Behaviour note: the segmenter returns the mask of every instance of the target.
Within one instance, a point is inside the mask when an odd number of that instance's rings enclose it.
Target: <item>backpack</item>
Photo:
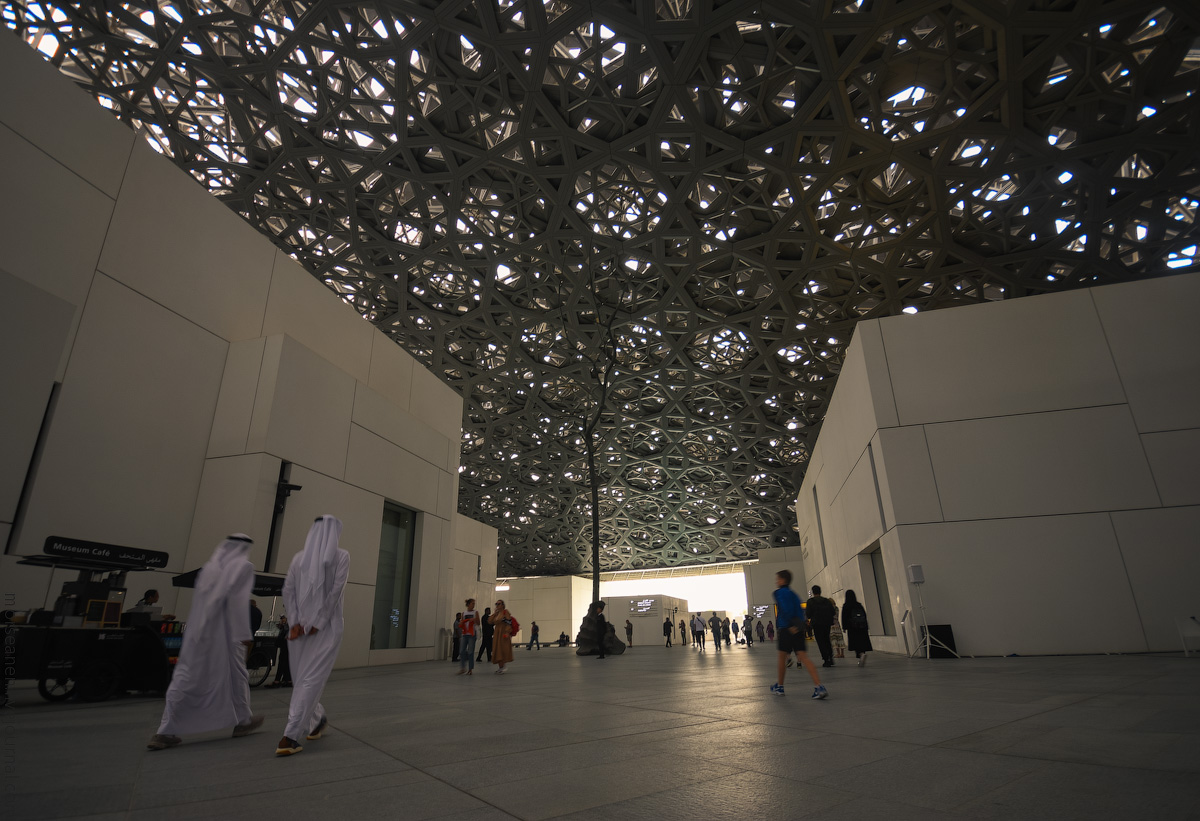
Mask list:
[[[514,636],[518,633],[520,629],[520,625],[516,618],[510,614],[509,623],[510,621],[510,636]]]

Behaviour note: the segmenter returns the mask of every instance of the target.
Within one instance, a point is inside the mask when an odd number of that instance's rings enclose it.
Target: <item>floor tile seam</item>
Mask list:
[[[983,754],[1002,756],[1010,758],[1042,763],[1061,764],[1068,764],[1080,766],[1133,771],[1141,773],[1159,773],[1186,776],[1193,778],[1200,777],[1200,770],[1187,770],[1149,767],[1130,764],[1109,764],[1070,758],[1050,758],[1034,755],[1024,755],[1014,752],[1006,752],[1010,747]]]
[[[244,798],[249,796],[268,795],[289,791],[295,789],[297,785],[291,785],[274,788],[263,787],[263,782],[257,781],[251,781],[255,785],[253,792],[197,800],[186,802],[187,806]],[[392,772],[381,772],[341,778],[335,780],[310,783],[302,786],[310,786],[317,787],[327,784],[338,784],[351,782],[388,775]],[[127,813],[159,809],[177,804],[178,800],[171,804],[158,804],[136,807],[132,806],[137,792],[136,783],[131,798],[131,806]],[[393,772],[407,772],[406,769]],[[417,768],[407,765],[415,771]]]
[[[1094,695],[1088,695],[1064,704],[1055,706],[1020,718],[1000,722],[983,730],[978,730],[938,742],[933,744],[920,745],[929,748],[939,748],[961,750],[963,748],[947,747],[948,743],[984,732],[991,732],[1001,728],[1027,721],[1069,707],[1077,706],[1095,697]],[[1012,742],[1015,744],[1020,742]]]
[[[405,761],[398,756],[380,748],[373,744],[348,732],[338,730],[353,740],[390,758],[397,761],[458,792],[483,803],[497,811],[521,821],[531,821],[525,817],[507,810],[482,797],[467,789],[462,788],[431,772],[424,767]],[[542,749],[552,749],[585,742],[579,741]],[[483,759],[474,759],[471,763],[497,757],[490,756]]]
[[[708,776],[692,776],[690,771],[684,774],[684,780],[678,780],[671,785],[630,796],[577,809],[573,809],[556,815],[544,817],[541,821],[553,821],[583,812],[593,811],[612,805],[627,801],[644,799],[677,789],[682,785],[690,785],[704,782]],[[720,776],[721,779],[744,775],[750,770],[734,770]]]
[[[979,795],[977,795],[953,806],[952,811],[958,811],[964,809],[970,804],[978,802],[1027,778],[1037,772],[1036,768],[1027,772],[1021,773],[1009,779],[1002,784],[996,786]]]

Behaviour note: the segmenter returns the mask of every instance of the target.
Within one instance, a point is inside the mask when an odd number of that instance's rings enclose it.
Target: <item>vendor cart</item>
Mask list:
[[[40,694],[49,701],[61,701],[73,695],[84,701],[102,701],[126,690],[163,692],[169,684],[171,670],[163,643],[155,632],[144,626],[129,628],[83,628],[19,625],[9,625],[10,636],[13,641],[13,678],[37,680]]]
[[[121,550],[121,555],[104,555],[106,546],[51,537],[47,542],[47,553],[65,544],[79,551],[79,545],[89,546],[87,555],[53,555],[23,557],[18,564],[79,571],[77,580],[66,583],[52,611],[44,608],[29,615],[24,623],[6,624],[6,639],[11,650],[8,679],[37,680],[39,693],[49,701],[59,701],[74,695],[84,701],[101,701],[127,690],[163,692],[169,684],[171,670],[167,649],[160,634],[146,622],[123,626],[124,574],[131,570],[145,570],[167,556],[151,551]]]

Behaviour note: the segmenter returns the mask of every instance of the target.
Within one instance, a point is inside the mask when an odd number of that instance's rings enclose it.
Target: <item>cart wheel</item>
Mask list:
[[[116,663],[109,661],[95,661],[88,665],[81,675],[78,687],[78,694],[81,701],[96,702],[106,700],[116,694],[119,690],[122,678],[121,670]]]
[[[65,700],[74,694],[78,682],[71,675],[40,679],[38,683],[39,694],[45,699],[52,702]]]
[[[256,650],[250,653],[247,662],[249,674],[249,683],[251,687],[258,687],[269,677],[273,664],[273,660],[270,654]]]

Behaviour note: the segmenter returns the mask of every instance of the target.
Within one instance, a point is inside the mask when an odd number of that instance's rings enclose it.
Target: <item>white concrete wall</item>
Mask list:
[[[555,577],[538,577],[508,580],[509,590],[495,593],[492,602],[503,598],[508,608],[523,626],[517,640],[522,643],[528,642],[530,635],[528,628],[533,621],[537,621],[540,629],[540,640],[544,643],[555,642],[563,631],[574,641],[588,602],[579,595],[586,589],[585,596],[590,594],[590,585],[583,587],[578,583],[583,580],[573,576]]]
[[[462,399],[184,173],[158,154],[15,37],[0,37],[0,153],[6,183],[0,205],[0,368],[0,534],[9,544],[0,560],[6,605],[22,608],[41,606],[69,575],[16,566],[17,556],[38,553],[49,534],[165,551],[172,557],[165,572],[130,575],[131,594],[157,586],[167,608],[186,618],[187,599],[170,586],[170,575],[200,566],[222,535],[243,530],[257,540],[254,556],[259,568],[284,572],[316,515],[332,512],[344,521],[343,544],[352,556],[341,667],[428,658],[456,600],[472,594],[487,600],[495,572],[496,532],[456,515]],[[419,512],[409,650],[370,652],[369,633],[383,506],[387,499]],[[274,490],[282,460],[293,463],[291,481],[304,487],[292,495],[282,522],[280,552],[264,567]],[[61,385],[31,482],[25,480],[54,383]],[[27,494],[23,515],[17,513],[22,486]]]
[[[665,644],[665,639],[662,634],[664,618],[669,618],[676,626],[673,636],[678,640],[678,621],[682,618],[686,621],[691,618],[687,600],[660,594],[631,596],[605,596],[604,600],[606,604],[605,615],[615,626],[618,638],[626,640],[625,623],[627,619],[633,626],[633,646],[646,645],[651,646]],[[640,616],[631,613],[631,604],[642,599],[658,599],[659,607],[652,615]]]
[[[846,588],[871,594],[874,588],[868,552],[881,549],[895,622],[917,599],[904,574],[908,564],[924,566],[929,622],[952,624],[960,651],[971,654],[1131,652],[1179,649],[1174,620],[1200,612],[1200,550],[1196,549],[1200,520],[1200,361],[1200,275],[1193,274],[859,323],[796,505],[807,579],[838,599]],[[876,636],[878,649],[903,650],[903,636]]]

